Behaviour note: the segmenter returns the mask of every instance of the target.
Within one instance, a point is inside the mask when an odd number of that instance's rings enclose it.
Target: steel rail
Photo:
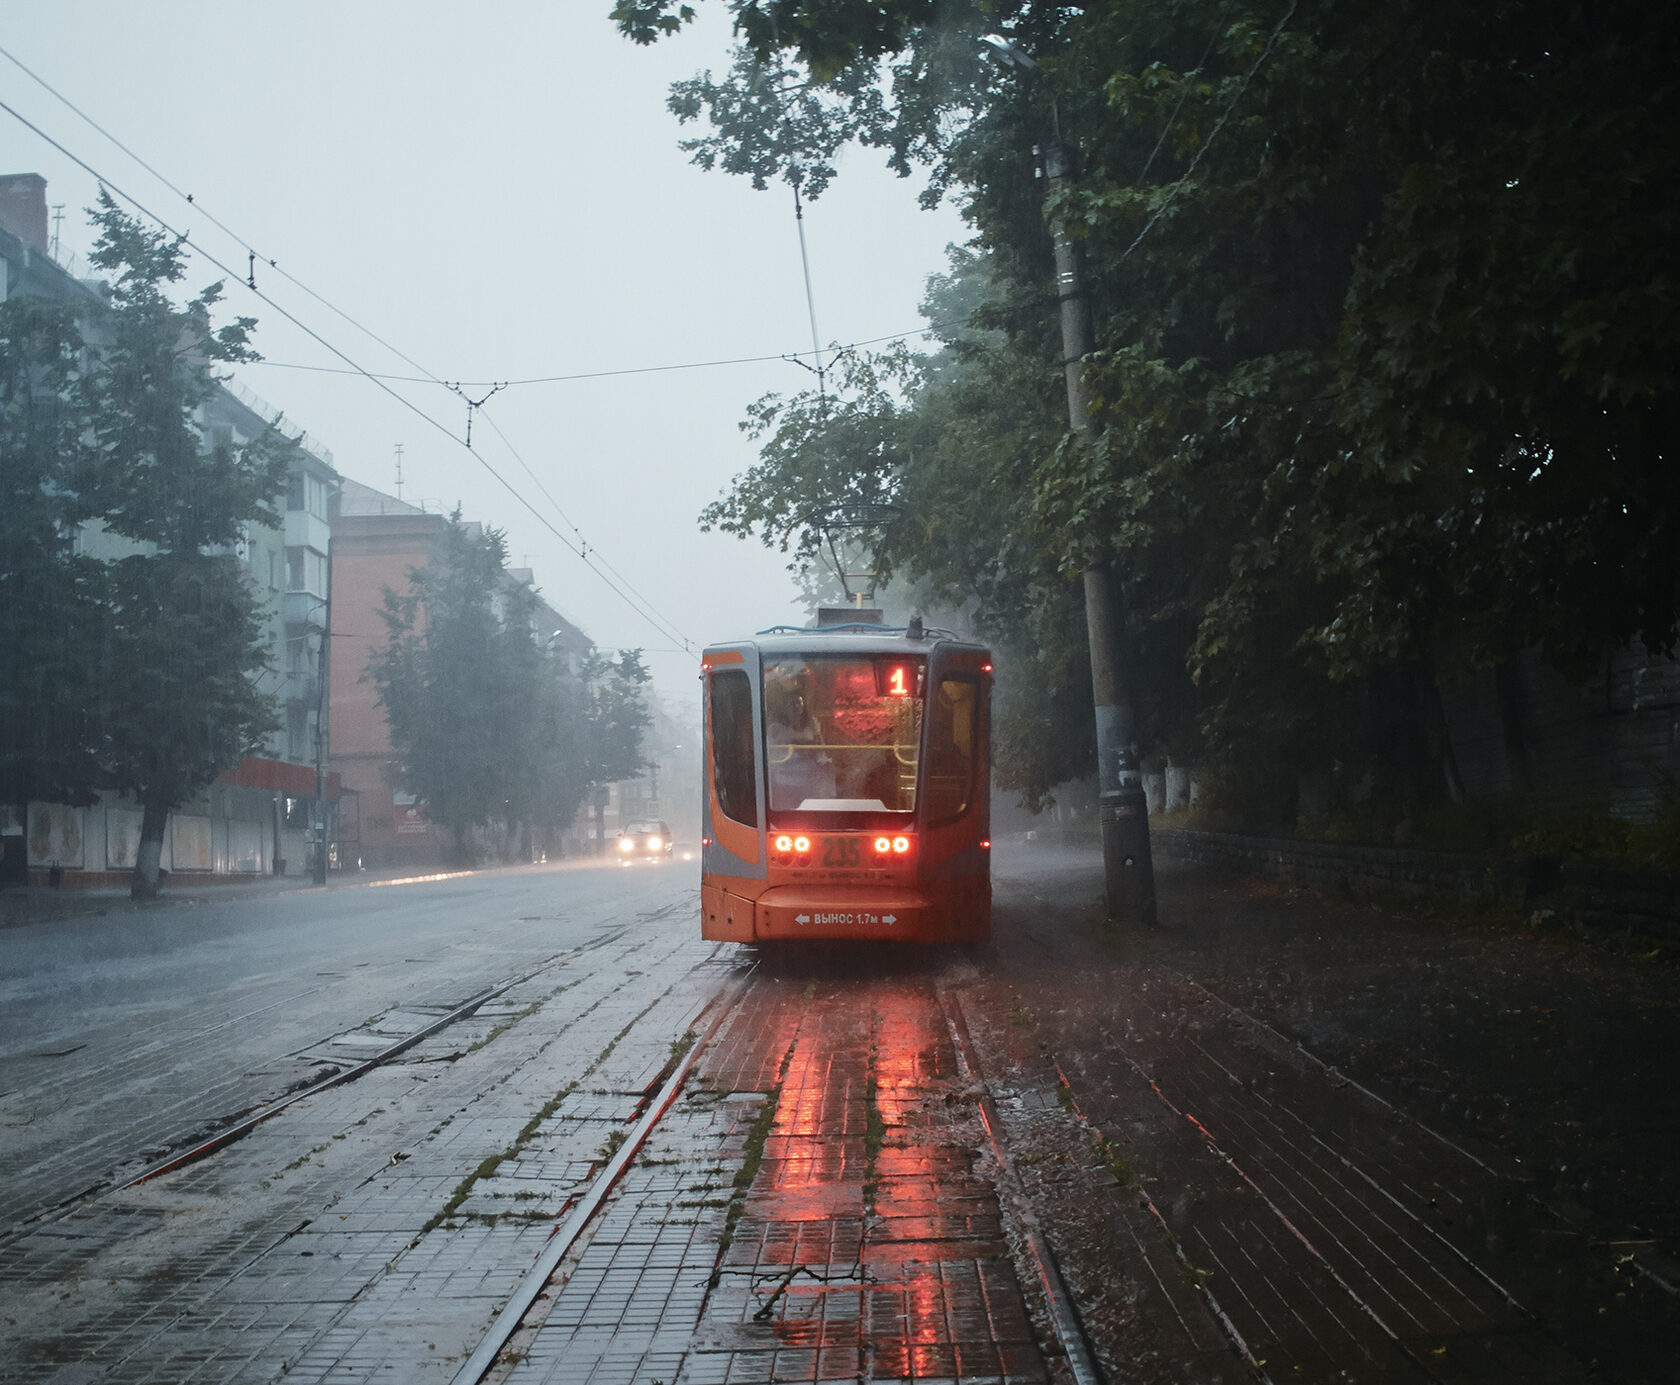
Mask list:
[[[961,1063],[970,1079],[981,1084],[978,1110],[1000,1170],[1015,1192],[1016,1214],[1046,1297],[1052,1325],[1062,1345],[1076,1385],[1106,1385],[1103,1376],[1069,1290],[1012,1165],[1002,1139],[1000,1117],[983,1077],[958,997],[936,985],[936,992]]]
[[[205,1157],[235,1142],[266,1121],[304,1099],[358,1079],[453,1024],[473,1014],[485,1004],[575,954],[570,952],[554,956],[525,972],[498,983],[477,994],[422,1029],[399,1040],[362,1062],[292,1093],[260,1109],[188,1149],[148,1167],[133,1177],[120,1175],[91,1183],[80,1191],[0,1232],[0,1247],[6,1246],[37,1230],[64,1218],[86,1201],[108,1193],[127,1190]]]
[[[553,1275],[676,1098],[700,1054],[735,1007],[747,986],[744,978],[706,1004],[699,1014],[715,1010],[708,1026],[679,1061],[617,1151],[551,1235],[540,1257],[526,1274],[482,1340],[455,1375],[450,1385],[477,1385],[489,1371]]]
[[[260,1124],[306,1098],[356,1080],[455,1023],[474,1014],[477,1010],[507,991],[530,980],[559,963],[601,944],[602,938],[560,954],[556,954],[524,972],[496,984],[475,995],[439,1019],[347,1069],[282,1098],[188,1150],[151,1167],[129,1180],[112,1183],[109,1190],[122,1190],[136,1186],[214,1152],[242,1138]],[[612,938],[622,935],[620,929]]]

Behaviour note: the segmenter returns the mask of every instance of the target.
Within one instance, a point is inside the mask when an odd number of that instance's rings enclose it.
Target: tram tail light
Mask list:
[[[877,855],[886,856],[894,855],[901,856],[909,854],[912,848],[912,840],[906,835],[890,836],[882,835],[874,839],[873,846]]]
[[[780,864],[803,863],[804,859],[810,855],[812,848],[811,839],[805,835],[784,834],[776,835],[771,844]]]

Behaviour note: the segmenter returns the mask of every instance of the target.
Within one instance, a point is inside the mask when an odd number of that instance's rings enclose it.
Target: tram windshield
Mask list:
[[[925,695],[926,660],[924,656],[809,655],[796,658],[765,659],[763,674],[766,754],[771,812],[913,813],[916,806],[918,763]]]

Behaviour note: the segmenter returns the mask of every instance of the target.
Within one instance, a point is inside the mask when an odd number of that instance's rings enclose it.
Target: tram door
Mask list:
[[[753,903],[767,882],[767,855],[764,844],[765,809],[758,732],[762,709],[761,673],[755,648],[708,651],[702,660],[705,670],[705,763],[706,791],[703,806],[702,880],[702,936],[708,939],[750,941],[753,936]]]

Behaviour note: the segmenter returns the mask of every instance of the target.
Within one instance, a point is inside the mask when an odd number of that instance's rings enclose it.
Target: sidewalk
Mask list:
[[[1455,1234],[1474,1257],[1497,1267],[1536,1321],[1548,1324],[1581,1360],[1622,1381],[1665,1379],[1680,1345],[1680,1165],[1680,1098],[1666,1057],[1680,1047],[1680,972],[1671,949],[1636,934],[1551,929],[1545,921],[1447,903],[1360,899],[1164,853],[1155,862],[1161,919],[1153,930],[1104,923],[1100,853],[1045,843],[998,853],[998,905],[1015,926],[999,932],[999,960],[986,982],[994,1010],[1011,1018],[999,1040],[1050,1063],[1050,1087],[1071,1078],[1073,1099],[1091,1114],[1122,1159],[1174,1186],[1186,1152],[1114,1097],[1144,1073],[1166,1087],[1166,1074],[1204,1065],[1172,1131],[1211,1129],[1221,1103],[1247,1101],[1256,1127],[1284,1109],[1272,1087],[1293,1065],[1321,1073],[1324,1091],[1363,1091],[1488,1169],[1495,1196],[1457,1209]],[[1346,1135],[1324,1103],[1305,1114],[1331,1145]],[[1418,1174],[1405,1167],[1394,1172],[1397,1187]],[[1214,1042],[1228,1028],[1228,1051]]]
[[[157,898],[146,901],[133,901],[128,884],[80,887],[0,886],[0,927],[17,927],[43,922],[128,911],[133,912],[195,904],[270,897],[294,893],[447,878],[451,876],[523,867],[498,863],[463,870],[459,868],[407,866],[352,872],[330,872],[325,887],[316,885],[310,875],[232,875],[207,879],[201,875],[175,883],[164,879]]]

